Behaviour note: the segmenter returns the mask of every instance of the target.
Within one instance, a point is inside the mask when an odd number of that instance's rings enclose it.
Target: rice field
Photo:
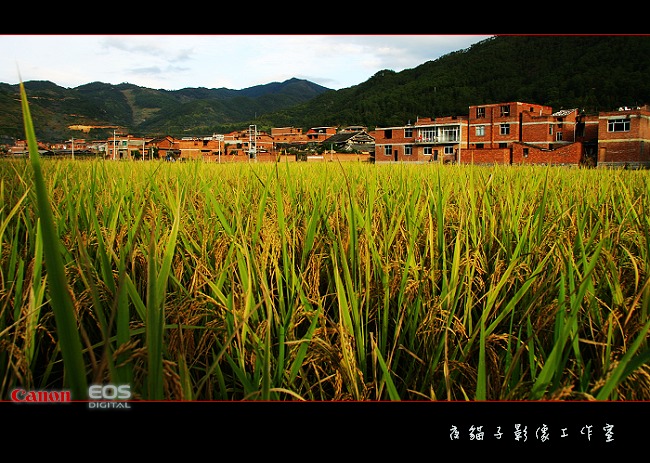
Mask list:
[[[74,399],[86,399],[88,384],[129,384],[136,400],[398,401],[650,400],[650,293],[648,269],[650,249],[650,187],[647,171],[563,168],[538,166],[380,165],[353,162],[220,164],[196,162],[40,160],[32,155],[30,160],[0,160],[0,397],[7,397],[14,388],[72,390]]]

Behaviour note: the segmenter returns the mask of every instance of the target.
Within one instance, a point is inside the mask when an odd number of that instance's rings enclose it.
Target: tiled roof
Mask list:
[[[577,109],[573,108],[575,109],[560,110],[552,114],[552,116],[559,117],[563,117],[568,115],[577,110]]]

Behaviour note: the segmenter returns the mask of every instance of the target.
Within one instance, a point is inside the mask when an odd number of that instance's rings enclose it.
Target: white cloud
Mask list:
[[[349,87],[363,82],[382,69],[402,70],[412,68],[451,52],[466,48],[487,36],[435,35],[119,35],[0,35],[0,82],[15,83],[19,81],[17,66],[23,80],[48,80],[65,87],[73,87],[96,81],[115,84],[126,82],[152,88],[178,89],[188,87],[229,88],[238,89],[296,77],[306,79],[333,89]]]

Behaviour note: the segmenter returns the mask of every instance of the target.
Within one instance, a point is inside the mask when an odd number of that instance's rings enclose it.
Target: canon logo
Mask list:
[[[11,393],[11,400],[15,402],[43,403],[56,402],[71,402],[71,395],[70,391],[46,391],[42,390],[38,391],[27,391],[23,389],[14,389]]]

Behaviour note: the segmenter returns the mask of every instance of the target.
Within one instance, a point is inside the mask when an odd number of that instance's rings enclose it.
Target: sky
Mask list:
[[[71,88],[93,82],[114,84],[129,83],[148,88],[172,90],[195,87],[240,89],[273,82],[282,82],[291,78],[305,79],[334,90],[350,87],[364,82],[381,70],[388,69],[399,72],[436,59],[451,52],[462,50],[489,37],[484,35],[190,35],[0,35],[0,82],[11,84],[33,80],[48,80],[62,87]]]

